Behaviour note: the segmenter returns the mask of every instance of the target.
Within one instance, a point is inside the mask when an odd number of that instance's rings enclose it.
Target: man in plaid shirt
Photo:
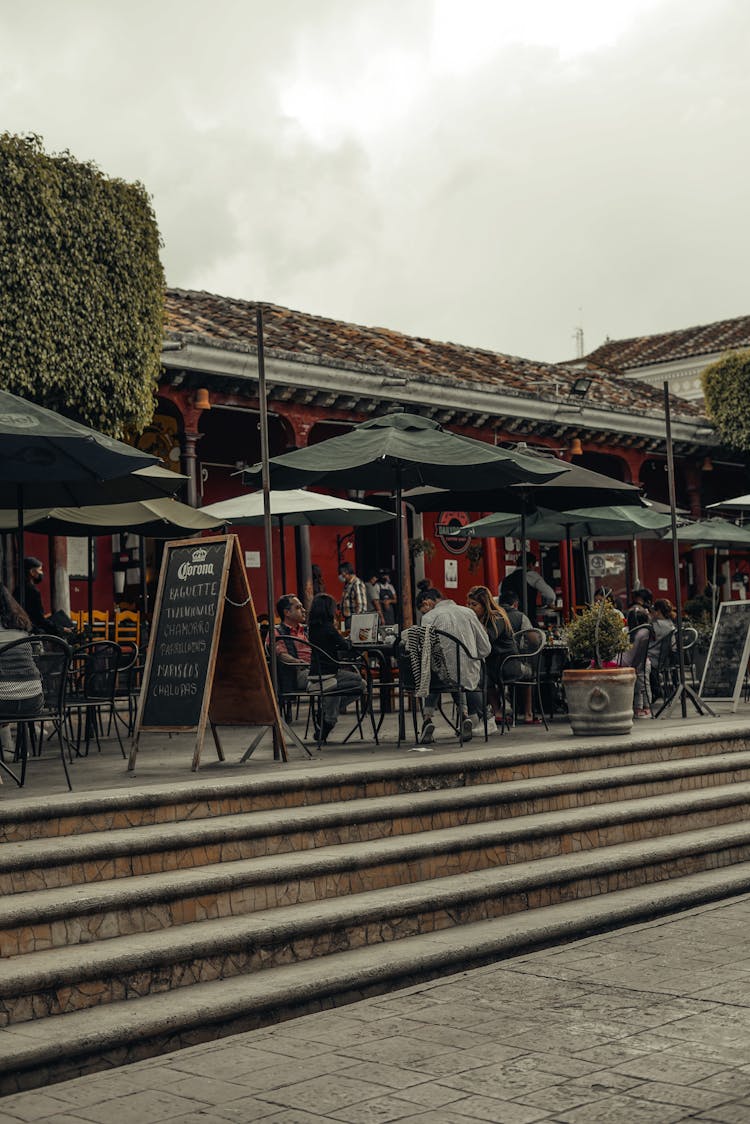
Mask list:
[[[339,567],[339,578],[344,584],[341,600],[341,610],[346,631],[350,629],[352,615],[364,613],[367,611],[367,598],[365,584],[355,573],[352,564],[344,561]]]

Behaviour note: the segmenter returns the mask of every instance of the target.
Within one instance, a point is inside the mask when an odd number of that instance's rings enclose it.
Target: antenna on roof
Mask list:
[[[583,358],[585,353],[584,344],[584,331],[582,325],[576,328],[574,334],[576,349],[576,358]]]

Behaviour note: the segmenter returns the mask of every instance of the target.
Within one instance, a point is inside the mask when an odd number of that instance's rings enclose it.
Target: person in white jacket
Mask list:
[[[463,741],[469,740],[474,730],[484,719],[482,693],[479,689],[482,662],[490,654],[491,646],[486,632],[473,611],[443,596],[438,589],[431,587],[420,592],[417,598],[417,609],[422,612],[421,625],[439,630],[461,641],[473,658],[467,658],[456,645],[443,641],[440,645],[451,680],[461,685],[467,693],[455,692],[454,697],[459,707]],[[431,744],[434,733],[434,714],[439,698],[437,692],[426,696],[423,708],[423,723],[420,739],[421,744]],[[488,721],[488,733],[496,730],[496,723],[492,719]],[[464,698],[467,710],[462,710]]]

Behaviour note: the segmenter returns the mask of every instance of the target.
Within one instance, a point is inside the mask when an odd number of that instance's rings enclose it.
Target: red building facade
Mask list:
[[[648,499],[664,502],[668,499],[663,391],[592,367],[584,371],[590,382],[584,397],[573,392],[582,370],[350,324],[263,304],[266,376],[271,456],[325,440],[394,405],[420,413],[459,433],[498,444],[525,442],[619,480],[640,485]],[[190,477],[188,501],[200,507],[242,492],[242,468],[260,460],[260,447],[255,304],[200,292],[167,290],[166,341],[155,417],[138,444]],[[424,576],[462,601],[471,584],[482,583],[493,589],[516,561],[519,544],[509,540],[454,540],[443,534],[446,523],[468,521],[484,512],[436,512],[417,516],[406,507],[414,578]],[[361,530],[316,528],[286,529],[287,586],[308,597],[318,582],[337,595],[337,568],[339,559],[351,560],[362,577],[380,568],[394,569],[393,529],[387,524]],[[676,461],[678,504],[696,518],[704,514],[707,504],[748,489],[746,467],[724,455],[699,403],[671,398],[672,434]],[[660,542],[594,543],[598,568],[625,563],[621,576],[613,569],[613,585],[647,584],[658,594],[676,600],[670,545]],[[258,610],[265,610],[265,556],[262,529],[237,528]],[[554,546],[541,548],[545,576],[559,591],[566,608],[568,583],[565,550]],[[683,556],[680,597],[702,589],[706,581],[705,552],[695,550]],[[95,593],[96,605],[107,608],[113,601],[112,563],[102,549]],[[587,598],[579,549],[573,559],[577,602]],[[70,581],[73,608],[86,604],[82,583]],[[393,502],[386,492],[368,494],[367,500],[388,507]],[[275,588],[281,593],[279,551],[275,550]],[[149,561],[152,580],[158,559],[152,550]]]

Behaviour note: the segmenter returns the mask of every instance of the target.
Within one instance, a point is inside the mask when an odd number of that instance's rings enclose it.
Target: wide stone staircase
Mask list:
[[[263,777],[186,783],[122,793],[93,793],[0,802],[0,1093],[31,1088],[389,990],[616,925],[642,920],[750,889],[750,735],[707,725],[635,737],[520,748],[508,736],[478,749],[339,766],[288,767]]]

